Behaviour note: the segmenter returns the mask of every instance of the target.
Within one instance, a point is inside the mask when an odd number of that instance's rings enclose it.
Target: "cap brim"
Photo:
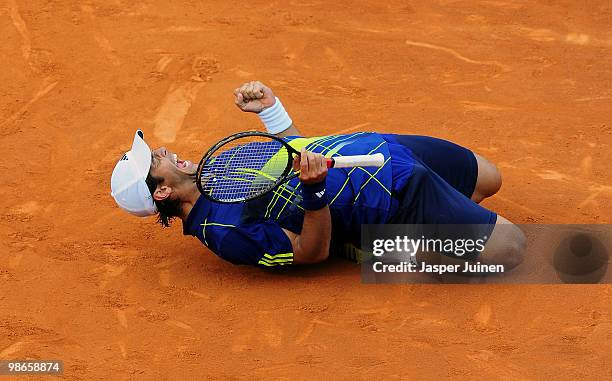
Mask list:
[[[137,169],[142,178],[146,178],[149,172],[151,164],[151,149],[144,140],[144,135],[141,130],[137,130],[135,134],[132,146],[130,153],[131,158]]]

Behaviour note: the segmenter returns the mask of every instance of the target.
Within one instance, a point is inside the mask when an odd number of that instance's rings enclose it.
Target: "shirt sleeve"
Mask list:
[[[243,224],[232,228],[224,237],[217,254],[224,259],[236,264],[246,264],[264,267],[273,267],[289,265],[293,264],[293,250],[291,242],[284,231],[276,222],[269,220],[265,220],[255,223]]]

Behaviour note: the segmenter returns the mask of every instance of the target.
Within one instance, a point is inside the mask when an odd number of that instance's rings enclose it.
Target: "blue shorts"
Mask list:
[[[486,229],[490,235],[498,216],[470,199],[474,191],[478,175],[478,166],[476,158],[471,151],[454,143],[440,139],[423,136],[386,134],[382,136],[389,144],[392,156],[395,149],[404,149],[408,148],[415,162],[413,171],[409,180],[396,197],[399,202],[399,210],[388,223],[407,224],[470,224],[491,225]]]

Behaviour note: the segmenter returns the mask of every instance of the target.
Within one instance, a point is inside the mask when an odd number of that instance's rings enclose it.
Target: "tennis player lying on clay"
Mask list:
[[[136,132],[132,147],[115,166],[111,180],[112,195],[121,208],[137,216],[157,215],[160,223],[167,227],[174,218],[182,219],[184,234],[195,236],[218,256],[234,264],[246,264],[267,267],[319,263],[329,258],[331,244],[348,242],[360,245],[361,224],[477,224],[481,227],[474,238],[488,237],[484,250],[475,259],[484,264],[503,264],[508,270],[522,262],[525,239],[520,229],[501,216],[477,204],[495,194],[501,187],[501,177],[496,167],[480,156],[454,143],[430,137],[359,132],[345,135],[302,138],[280,101],[268,87],[257,81],[246,83],[234,91],[236,105],[240,110],[258,114],[268,132],[281,138],[300,153],[293,158],[293,170],[300,175],[262,196],[246,202],[224,203],[215,202],[201,193],[196,184],[195,175],[198,166],[163,147],[151,151],[140,130]],[[383,159],[378,168],[361,167],[328,169],[328,158],[381,154]]]

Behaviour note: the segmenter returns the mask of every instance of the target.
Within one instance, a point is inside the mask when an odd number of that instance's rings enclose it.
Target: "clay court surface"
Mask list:
[[[610,286],[422,285],[361,285],[359,266],[338,258],[320,266],[285,272],[270,272],[223,263],[192,237],[183,237],[180,221],[165,231],[150,219],[138,219],[118,210],[109,194],[111,169],[131,143],[135,128],[142,128],[151,146],[163,145],[196,162],[213,141],[231,133],[260,127],[258,119],[235,108],[231,91],[243,82],[257,78],[272,87],[304,134],[321,135],[362,130],[431,135],[453,140],[491,159],[504,172],[503,190],[484,204],[516,223],[612,223],[612,173],[612,7],[609,1],[439,1],[435,2],[269,1],[23,1],[9,0],[1,3],[0,142],[2,146],[0,220],[0,359],[64,359],[66,379],[208,379],[212,380],[295,379],[610,379],[611,301]]]

